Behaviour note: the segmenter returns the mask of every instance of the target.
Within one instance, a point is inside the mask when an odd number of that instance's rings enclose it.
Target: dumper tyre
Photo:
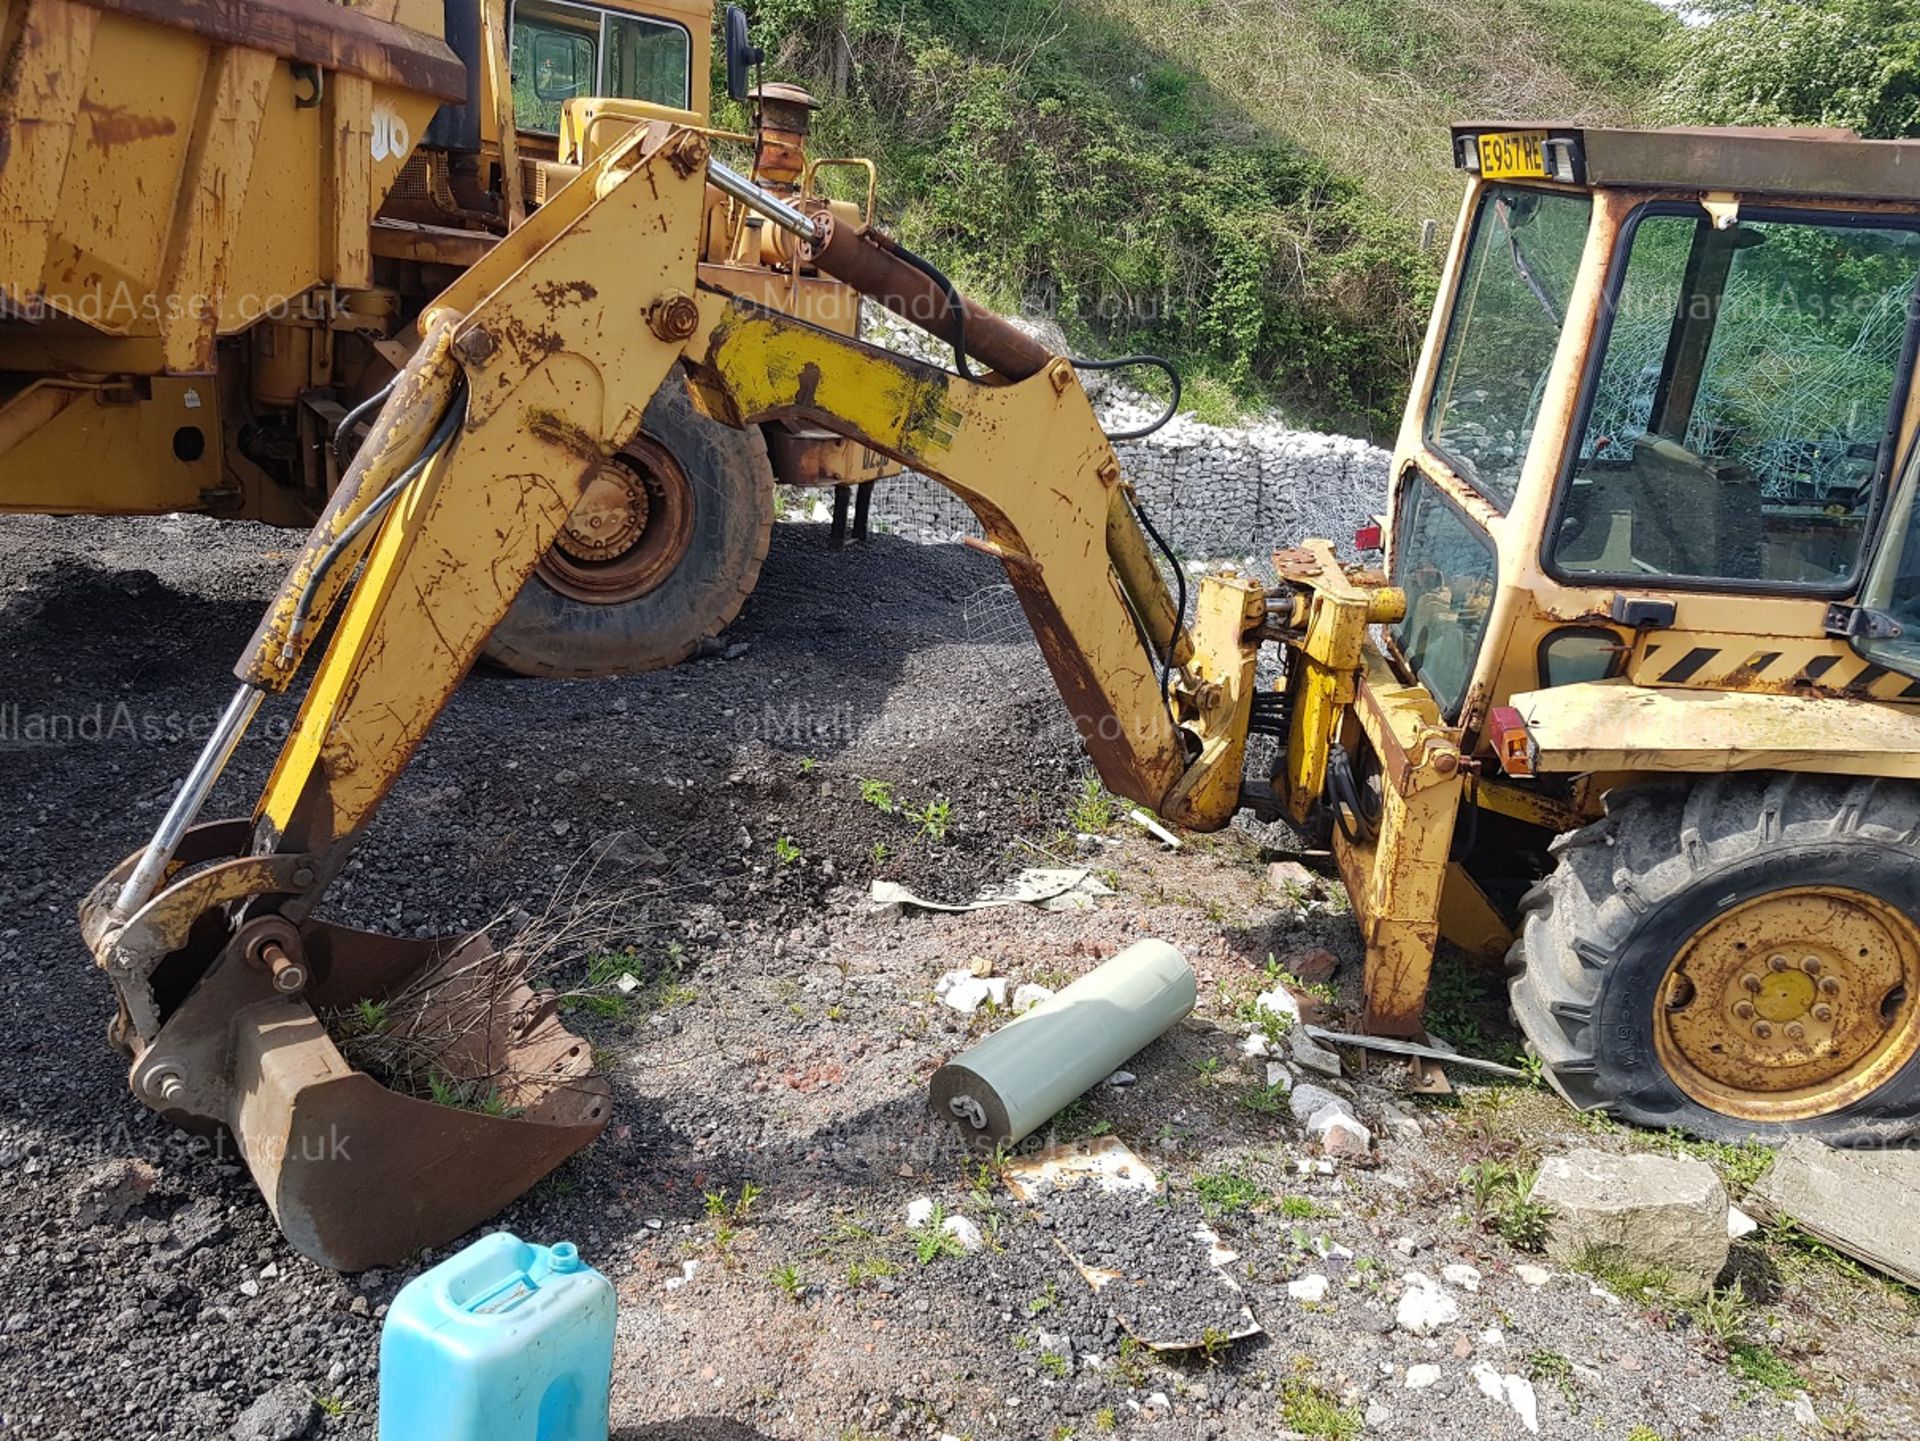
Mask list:
[[[1834,1145],[1885,1145],[1920,1135],[1920,787],[1904,781],[1754,772],[1634,786],[1610,794],[1604,818],[1555,841],[1556,868],[1522,901],[1520,928],[1506,965],[1514,1014],[1553,1087],[1581,1110],[1601,1110],[1639,1126],[1678,1129],[1706,1140],[1775,1142],[1802,1133]]]
[[[684,662],[735,619],[757,582],[770,542],[774,513],[774,479],[764,441],[757,429],[739,430],[700,416],[677,378],[670,378],[648,406],[641,433],[603,471],[491,637],[484,656],[497,667],[525,676],[579,678],[644,672]]]

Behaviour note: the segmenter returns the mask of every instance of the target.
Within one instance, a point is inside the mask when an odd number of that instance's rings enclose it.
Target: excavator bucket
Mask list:
[[[593,1075],[589,1047],[558,1021],[554,996],[535,990],[509,950],[497,950],[481,935],[453,941],[399,938],[275,915],[219,926],[221,897],[253,895],[260,884],[295,886],[293,857],[248,856],[251,821],[223,821],[195,827],[181,840],[167,884],[123,926],[113,916],[113,901],[141,858],[136,852],[101,883],[82,906],[82,926],[116,984],[121,1004],[113,1039],[132,1056],[131,1087],[156,1112],[187,1130],[230,1134],[287,1238],[303,1254],[336,1270],[362,1270],[453,1239],[495,1213],[604,1129],[610,1103],[606,1079]]]

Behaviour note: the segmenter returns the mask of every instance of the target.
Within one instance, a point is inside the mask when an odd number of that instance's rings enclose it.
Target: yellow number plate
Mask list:
[[[1477,138],[1481,175],[1488,179],[1527,178],[1547,178],[1549,174],[1546,164],[1544,146],[1547,136],[1544,131],[1482,133]]]

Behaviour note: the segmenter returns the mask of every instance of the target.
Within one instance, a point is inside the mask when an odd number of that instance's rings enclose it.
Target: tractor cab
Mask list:
[[[1515,695],[1627,674],[1650,685],[1903,699],[1907,683],[1856,651],[1879,625],[1854,618],[1889,516],[1895,467],[1914,431],[1914,295],[1920,275],[1920,144],[1790,132],[1641,132],[1460,126],[1453,133],[1456,159],[1471,180],[1443,297],[1396,458],[1392,568],[1409,593],[1409,616],[1393,633],[1400,664],[1433,691],[1448,719],[1475,733]]]
[[[1336,821],[1332,845],[1367,936],[1367,1026],[1378,1033],[1419,1034],[1436,934],[1505,965],[1514,1013],[1549,1082],[1571,1101],[1636,1122],[1732,1139],[1807,1131],[1837,1144],[1893,1140],[1920,1121],[1920,472],[1915,358],[1920,346],[1920,142],[1868,142],[1836,131],[1612,129],[1469,124],[1450,136],[1467,193],[1392,463],[1381,647],[1366,655],[1321,788],[1312,751],[1290,747],[1289,795],[1321,797]]]

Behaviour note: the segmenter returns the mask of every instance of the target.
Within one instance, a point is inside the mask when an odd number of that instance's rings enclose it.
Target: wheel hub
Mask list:
[[[602,562],[616,558],[636,545],[646,530],[651,505],[645,485],[630,470],[611,462],[592,478],[582,499],[554,541],[565,555],[579,562]]]
[[[1807,887],[1780,891],[1737,905],[1698,929],[1676,957],[1663,983],[1653,1036],[1660,1060],[1682,1089],[1700,1103],[1723,1113],[1757,1121],[1782,1122],[1828,1113],[1869,1095],[1920,1050],[1915,997],[1920,994],[1920,926],[1897,908],[1865,892]]]
[[[667,448],[644,434],[607,462],[590,478],[581,498],[538,567],[538,574],[558,593],[589,604],[619,604],[650,593],[666,581],[684,560],[692,540],[695,509],[694,490],[683,468]]]

